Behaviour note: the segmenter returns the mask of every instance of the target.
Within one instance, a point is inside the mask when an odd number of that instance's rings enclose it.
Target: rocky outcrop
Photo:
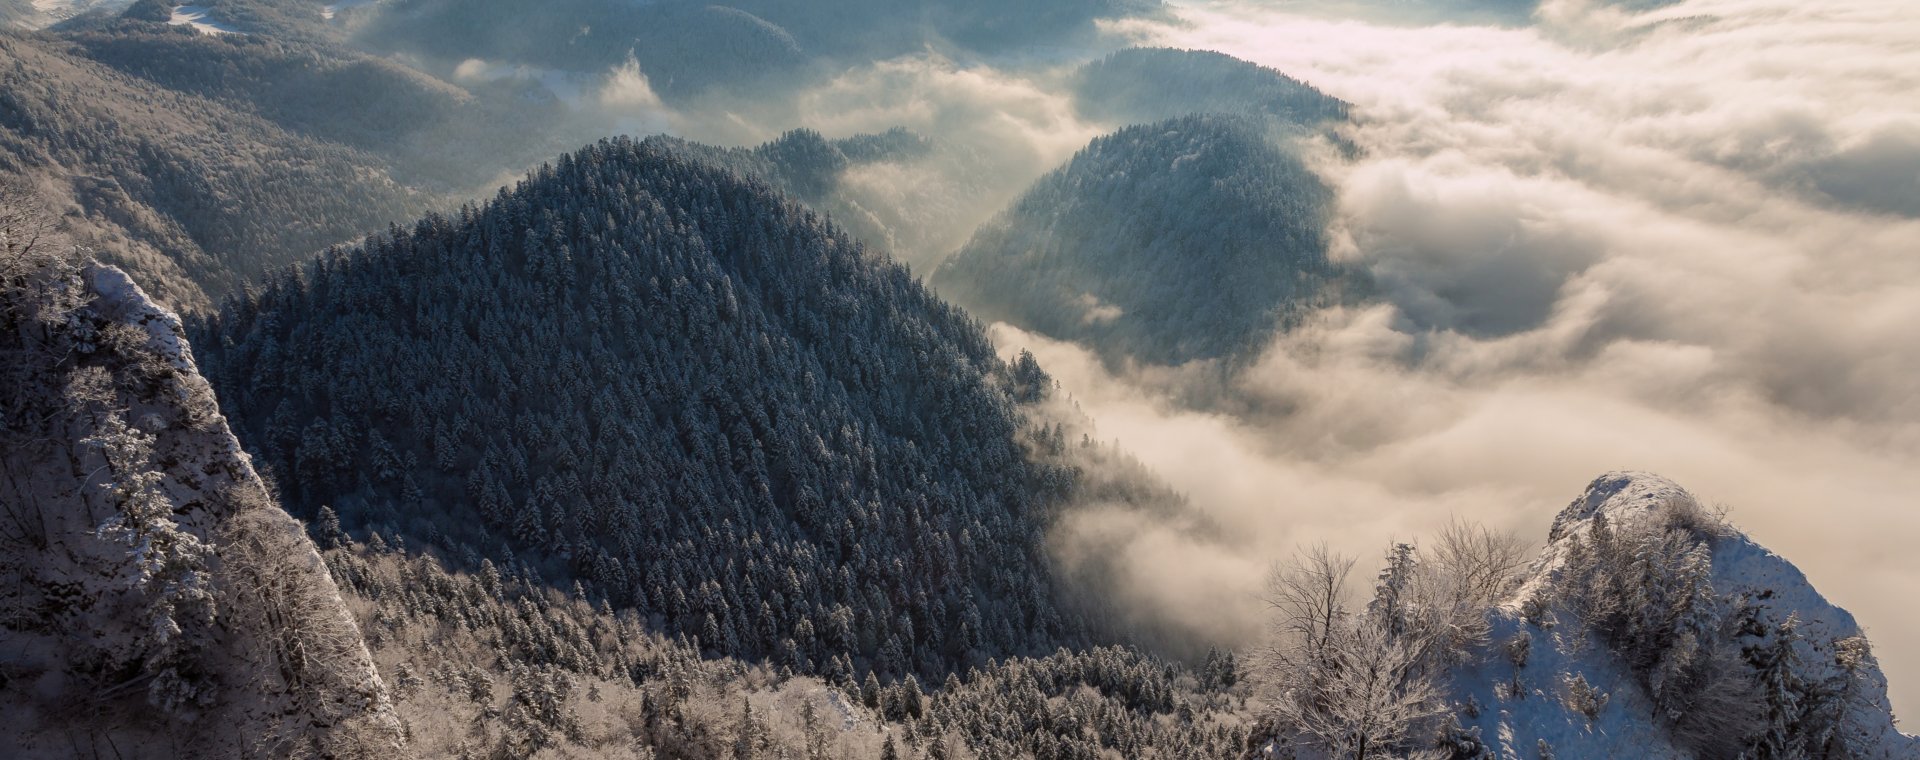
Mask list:
[[[0,704],[12,729],[0,741],[0,754],[12,757],[393,757],[405,754],[400,725],[349,611],[304,529],[277,506],[221,415],[211,389],[199,374],[177,317],[154,304],[120,269],[96,265],[43,273],[35,286],[8,290],[6,349],[34,369],[8,390],[3,510],[0,526]]]

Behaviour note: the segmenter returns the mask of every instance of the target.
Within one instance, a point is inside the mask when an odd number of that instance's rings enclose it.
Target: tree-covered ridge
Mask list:
[[[402,744],[401,729],[348,611],[304,528],[279,509],[233,437],[182,336],[179,321],[147,298],[121,270],[86,262],[17,185],[0,184],[0,713],[7,716],[0,757],[395,757]]]
[[[1284,73],[1214,51],[1161,48],[1128,48],[1082,66],[1072,82],[1076,108],[1093,118],[1134,123],[1158,121],[1196,113],[1226,113],[1271,118],[1305,127],[1348,118],[1350,105]]]
[[[427,219],[323,258],[303,274],[281,279],[196,328],[210,375],[251,447],[302,515],[332,504],[350,526],[374,521],[491,550],[501,538],[587,580],[594,593],[650,614],[716,652],[774,658],[799,670],[934,674],[984,658],[1085,640],[1085,624],[1057,606],[1040,539],[1049,511],[1071,485],[1072,473],[1032,464],[1016,437],[1023,422],[1003,365],[977,324],[892,265],[764,186],[657,144],[616,138],[563,158],[485,205]]]
[[[387,153],[399,147],[412,132],[434,127],[460,110],[472,98],[462,90],[391,61],[362,54],[322,41],[291,39],[275,35],[206,35],[158,22],[124,19],[65,32],[62,36],[76,44],[87,58],[167,89],[197,95],[257,115],[290,131],[318,140],[338,143],[375,153]]]
[[[256,116],[198,96],[162,89],[88,60],[82,48],[50,37],[0,35],[0,173],[30,177],[55,209],[67,231],[109,261],[127,266],[168,305],[200,306],[276,266],[298,261],[329,245],[361,235],[393,218],[412,217],[426,208],[425,198],[393,181],[380,161],[365,153],[299,136]]]
[[[62,28],[59,36],[74,44],[74,53],[165,90],[202,98],[269,123],[294,136],[377,158],[384,170],[409,187],[461,194],[476,186],[494,187],[502,171],[521,171],[604,132],[569,120],[569,108],[538,83],[509,80],[454,85],[391,59],[368,54],[324,34],[200,34],[159,21],[136,18],[132,11],[122,18]],[[328,243],[355,238],[373,228],[361,228]],[[412,219],[418,209],[399,216]]]
[[[1110,359],[1128,357],[1164,364],[1231,356],[1258,343],[1289,317],[1319,302],[1325,284],[1340,274],[1327,257],[1326,228],[1332,205],[1332,191],[1259,120],[1225,115],[1195,115],[1124,129],[1096,140],[1063,167],[1043,178],[998,219],[986,225],[933,275],[938,287],[985,318],[1009,321],[1054,337],[1088,342]]]
[[[1240,756],[1254,725],[1247,710],[1251,687],[1237,658],[1215,651],[1196,669],[1123,647],[1098,647],[989,662],[934,682],[909,678],[883,685],[875,676],[814,678],[778,666],[704,657],[681,637],[665,636],[636,616],[551,587],[517,563],[480,562],[478,570],[463,571],[376,531],[359,543],[323,527],[327,562],[354,604],[414,752],[423,757],[582,757],[642,760],[673,758],[788,758],[814,760],[1158,757],[1196,760]]]
[[[661,96],[678,103],[712,91],[778,93],[799,75],[833,71],[833,66],[959,46],[978,51],[999,51],[1091,33],[1094,20],[1153,11],[1158,0],[1003,0],[895,2],[888,0],[849,0],[827,3],[792,0],[738,0],[723,4],[684,0],[635,3],[622,0],[550,0],[535,9],[514,0],[392,0],[364,9],[366,21],[355,29],[355,39],[374,49],[408,53],[453,65],[469,57],[578,71],[601,71],[633,58]]]

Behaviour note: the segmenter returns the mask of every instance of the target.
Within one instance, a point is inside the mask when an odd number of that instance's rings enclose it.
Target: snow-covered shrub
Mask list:
[[[1590,724],[1597,719],[1609,700],[1609,695],[1588,682],[1583,674],[1562,675],[1562,700],[1568,709],[1585,717]]]
[[[1759,702],[1750,674],[1738,657],[1738,602],[1716,592],[1712,582],[1712,547],[1719,522],[1711,520],[1689,499],[1669,501],[1646,518],[1615,526],[1604,511],[1594,514],[1584,534],[1570,537],[1565,561],[1555,585],[1561,602],[1597,634],[1637,677],[1653,702],[1655,713],[1681,745],[1706,758],[1737,756],[1746,738],[1759,728]]]
[[[1492,602],[1510,591],[1519,562],[1517,544],[1476,528],[1457,527],[1441,540],[1430,562],[1411,544],[1397,544],[1390,550],[1371,599],[1362,609],[1347,598],[1345,590],[1353,561],[1317,547],[1275,570],[1269,581],[1269,604],[1275,609],[1277,641],[1270,654],[1276,716],[1283,743],[1343,757],[1406,756],[1462,737],[1449,737],[1442,716],[1448,712],[1439,681],[1446,669],[1486,643],[1488,610]]]
[[[99,450],[105,459],[105,482],[98,485],[101,499],[113,510],[95,532],[95,537],[118,548],[124,559],[116,565],[103,569],[113,585],[134,596],[138,619],[126,639],[110,638],[109,653],[139,662],[146,676],[149,700],[170,712],[208,705],[214,693],[196,659],[216,616],[207,565],[212,550],[196,536],[181,529],[173,520],[174,504],[159,488],[164,477],[152,463],[154,436],[126,424],[119,413],[105,412],[96,434],[81,443]]]

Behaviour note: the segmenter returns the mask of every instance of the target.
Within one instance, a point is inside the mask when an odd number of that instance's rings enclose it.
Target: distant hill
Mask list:
[[[885,132],[831,140],[811,129],[795,129],[755,148],[720,148],[664,136],[651,140],[657,145],[682,151],[691,157],[721,166],[768,183],[817,211],[830,216],[832,221],[857,239],[877,249],[891,251],[895,236],[901,232],[861,205],[844,190],[845,173],[862,165],[884,162],[907,162],[922,158],[934,150],[931,139],[897,127]]]
[[[86,58],[85,48],[45,36],[0,36],[0,173],[28,177],[55,205],[75,235],[106,259],[131,269],[164,303],[198,307],[275,267],[306,258],[322,248],[425,210],[428,198],[394,180],[382,160],[367,153],[297,134],[267,119],[205,97],[160,88]]]
[[[1072,85],[1076,107],[1091,119],[1129,123],[1155,122],[1196,113],[1217,113],[1270,118],[1304,127],[1314,127],[1348,118],[1349,105],[1281,72],[1213,51],[1160,48],[1128,48],[1085,65],[1073,76]]]
[[[1331,212],[1332,192],[1262,119],[1208,113],[1130,127],[1095,140],[1064,167],[1044,177],[932,274],[933,285],[988,320],[1004,320],[1057,338],[1086,342],[1111,360],[1130,358],[1161,364],[1231,357],[1257,346],[1291,317],[1325,301],[1328,286],[1345,275],[1327,258],[1326,226]]]
[[[1093,19],[1150,11],[1160,5],[1152,0],[1047,0],[1043,2],[931,3],[905,4],[875,0],[843,0],[827,3],[786,0],[746,0],[719,5],[683,0],[639,4],[612,0],[555,0],[535,8],[510,0],[390,0],[372,8],[355,35],[372,48],[410,53],[451,64],[470,58],[590,72],[604,71],[634,57],[658,94],[672,101],[714,90],[742,92],[777,91],[821,62],[852,63],[914,53],[932,46],[961,45],[974,50],[998,50],[1091,31]]]

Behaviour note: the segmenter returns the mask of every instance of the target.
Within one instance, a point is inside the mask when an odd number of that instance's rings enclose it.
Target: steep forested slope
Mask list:
[[[313,138],[376,152],[396,149],[413,131],[433,127],[456,113],[471,97],[464,91],[397,64],[330,45],[266,35],[198,35],[164,24],[127,19],[66,32],[62,37],[75,43],[87,58],[170,90],[198,95],[241,110],[251,111],[283,128]]]
[[[321,33],[200,35],[161,22],[138,19],[138,5],[123,17],[60,30],[60,37],[75,44],[74,53],[161,88],[202,98],[271,123],[283,131],[354,153],[378,157],[380,166],[407,186],[459,193],[496,180],[505,172],[517,172],[613,128],[580,117],[536,83],[509,79],[456,86],[390,59],[369,55]]]
[[[1215,51],[1160,48],[1128,48],[1083,66],[1071,81],[1077,109],[1092,118],[1133,123],[1158,121],[1196,113],[1224,113],[1268,117],[1304,126],[1347,119],[1349,105],[1283,73]]]
[[[1124,129],[1096,140],[1065,166],[1043,178],[999,218],[985,226],[932,276],[934,285],[985,318],[1008,321],[1059,338],[1086,341],[1110,358],[1131,357],[1160,364],[1229,356],[1260,341],[1292,314],[1316,303],[1337,272],[1327,259],[1326,229],[1332,193],[1260,120],[1225,115],[1198,115]]]
[[[42,36],[0,35],[0,173],[32,178],[77,237],[110,261],[127,266],[166,303],[199,307],[255,276],[424,209],[423,198],[393,181],[379,160],[365,153],[294,134],[257,116],[193,95],[160,89],[91,61],[69,43]]]
[[[1006,367],[968,316],[928,294],[914,279],[759,183],[691,159],[673,145],[617,139],[566,157],[485,205],[419,223],[325,257],[301,277],[280,280],[198,329],[211,375],[250,445],[303,515],[330,504],[349,526],[382,523],[438,544],[496,552],[504,541],[558,577],[575,572],[599,598],[649,613],[713,651],[771,658],[802,670],[930,675],[986,657],[1083,640],[1086,626],[1056,600],[1040,539],[1050,509],[1074,486],[1070,470],[1032,464],[1018,437],[1023,421]]]
[[[172,315],[158,308],[119,270],[94,264],[84,268],[24,213],[17,193],[0,192],[0,477],[0,724],[0,754],[9,757],[400,757],[401,730],[356,628],[325,566],[300,527],[276,506],[229,431]]]

